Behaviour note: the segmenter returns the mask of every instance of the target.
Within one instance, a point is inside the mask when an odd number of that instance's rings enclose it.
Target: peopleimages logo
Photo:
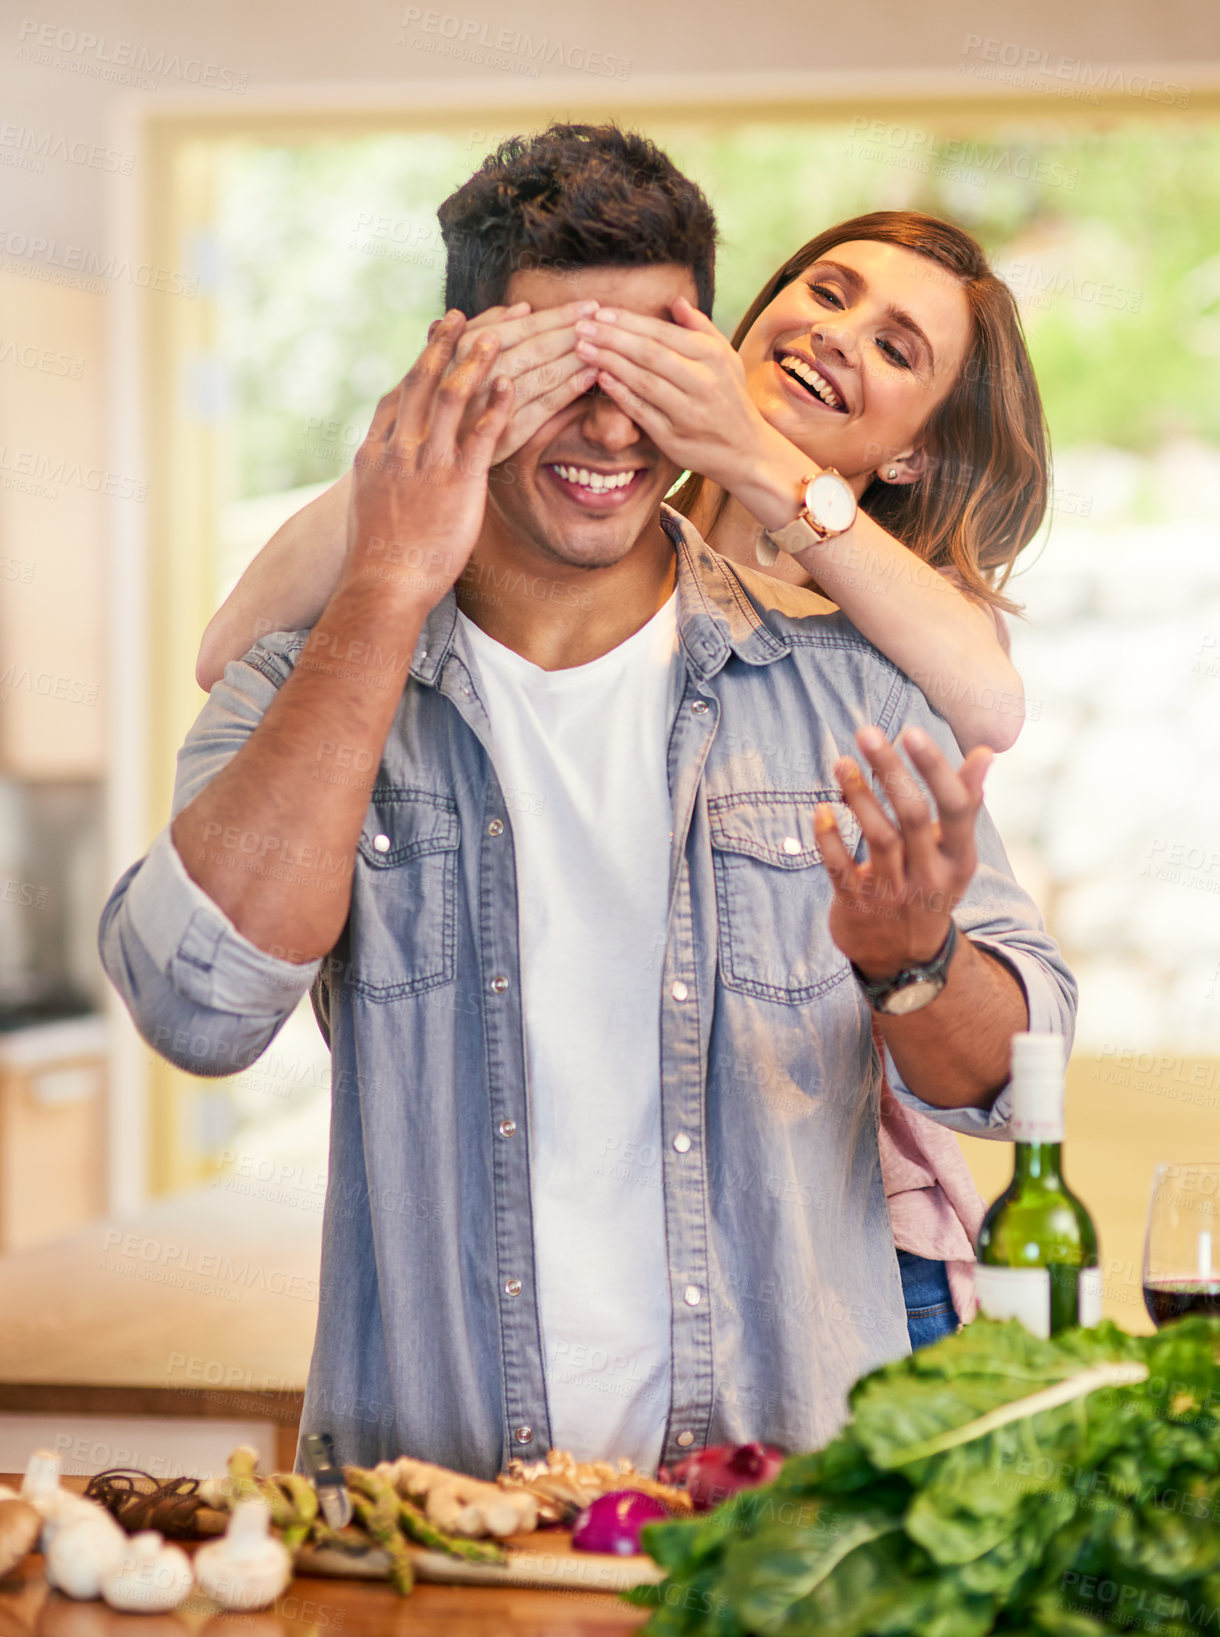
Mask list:
[[[145,88],[155,88],[157,78],[178,80],[190,84],[241,94],[247,90],[247,73],[164,50],[155,50],[135,42],[26,18],[19,27],[18,59],[46,66],[57,67],[121,83],[135,82],[146,75]]]
[[[122,175],[133,175],[135,154],[112,149],[84,140],[74,140],[61,133],[39,130],[13,122],[5,122],[0,129],[0,163],[19,162],[21,166],[41,172],[48,158]]]
[[[1123,94],[1185,109],[1191,101],[1188,87],[1129,68],[1054,55],[1038,47],[970,33],[964,38],[961,71],[998,82],[1031,87],[1055,95],[1097,104],[1099,92]]]
[[[459,60],[479,62],[536,78],[542,70],[558,67],[624,80],[630,77],[633,60],[587,46],[566,42],[547,35],[535,36],[514,26],[493,27],[483,20],[409,5],[403,11],[399,43]]]
[[[107,282],[123,281],[143,288],[194,299],[198,292],[198,280],[177,270],[156,267],[113,255],[102,256],[100,252],[75,244],[68,244],[0,226],[0,255],[13,259],[8,269],[92,289],[104,294]]]

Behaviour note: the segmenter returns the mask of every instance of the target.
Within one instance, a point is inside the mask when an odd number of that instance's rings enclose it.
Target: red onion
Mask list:
[[[740,1490],[757,1487],[775,1478],[787,1457],[776,1447],[753,1441],[742,1446],[723,1445],[706,1448],[680,1463],[673,1471],[673,1481],[685,1484],[696,1512],[712,1510]]]
[[[670,1511],[660,1500],[637,1491],[623,1490],[599,1496],[579,1514],[573,1527],[572,1546],[578,1550],[607,1554],[632,1555],[640,1553],[639,1535],[643,1525],[672,1517]]]

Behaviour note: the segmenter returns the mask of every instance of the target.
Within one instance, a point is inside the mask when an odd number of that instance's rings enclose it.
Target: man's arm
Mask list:
[[[925,731],[913,726],[902,735],[902,743],[936,803],[934,814],[896,751],[879,729],[868,727],[857,733],[858,746],[880,781],[897,822],[890,819],[854,760],[843,757],[836,769],[845,801],[858,819],[869,853],[858,863],[847,852],[828,806],[819,807],[815,816],[816,835],[835,890],[829,923],[837,946],[872,980],[933,959],[948,934],[951,913],[967,890],[978,866],[975,833],[990,750],[975,749],[955,771]],[[942,992],[927,1007],[906,1016],[877,1017],[885,1043],[906,1086],[926,1103],[944,1108],[988,1108],[1008,1079],[1011,1037],[1031,1025],[1024,988],[1005,964],[967,937],[960,937]]]
[[[368,807],[369,787],[314,779],[326,746],[351,748],[354,766],[378,766],[424,621],[464,568],[481,529],[490,461],[511,404],[511,391],[498,380],[489,407],[466,433],[460,429],[469,400],[484,390],[499,346],[494,334],[479,336],[466,360],[447,372],[462,325],[461,315],[449,314],[398,389],[381,400],[356,463],[348,515],[348,551],[340,581],[289,676],[242,748],[173,822],[172,841],[188,874],[251,944],[297,963],[310,962],[331,950],[347,919],[356,846]],[[406,542],[410,553],[387,549]]]

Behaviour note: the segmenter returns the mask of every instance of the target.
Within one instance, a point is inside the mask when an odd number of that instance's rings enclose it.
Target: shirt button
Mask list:
[[[533,1440],[534,1435],[532,1427],[528,1425],[521,1425],[514,1429],[513,1436],[516,1442],[522,1445],[529,1445]]]
[[[491,837],[497,837],[502,834],[504,827],[503,822],[497,818],[490,820],[487,826],[487,834]]]
[[[499,1134],[504,1138],[510,1138],[516,1134],[517,1128],[517,1122],[510,1118],[505,1118],[500,1121],[498,1127]]]
[[[782,846],[784,853],[790,856],[798,855],[801,851],[801,844],[798,838],[789,836],[784,839]]]
[[[689,1431],[685,1431],[677,1435],[676,1441],[679,1446],[683,1448],[689,1448],[694,1442],[694,1434]]]
[[[685,1289],[683,1295],[685,1303],[689,1306],[695,1306],[699,1304],[701,1300],[701,1293],[698,1287],[693,1285],[688,1285]]]
[[[374,849],[381,853],[385,853],[390,849],[391,843],[390,838],[384,834],[378,834],[373,839],[373,845]]]
[[[690,1136],[684,1133],[680,1133],[674,1137],[672,1144],[674,1150],[681,1154],[687,1153],[691,1147],[691,1140]]]
[[[692,714],[699,715],[706,714],[709,708],[706,701],[700,699],[692,702],[691,707]]]
[[[504,993],[509,988],[509,979],[503,974],[494,976],[490,983],[490,988],[493,993],[498,994]]]
[[[671,988],[671,994],[673,999],[680,1002],[685,1001],[688,997],[689,992],[688,987],[683,981],[679,980],[674,982]]]
[[[511,1297],[517,1296],[521,1293],[522,1287],[522,1282],[517,1279],[508,1279],[504,1285],[505,1294]]]

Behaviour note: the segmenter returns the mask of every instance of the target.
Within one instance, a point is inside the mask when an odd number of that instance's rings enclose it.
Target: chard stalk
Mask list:
[[[917,1460],[937,1455],[985,1436],[1000,1427],[1076,1400],[1104,1387],[1135,1385],[1147,1379],[1150,1371],[1145,1364],[1133,1361],[1116,1361],[1101,1364],[990,1411],[972,1421],[922,1441],[876,1462],[883,1469],[901,1467]]]

